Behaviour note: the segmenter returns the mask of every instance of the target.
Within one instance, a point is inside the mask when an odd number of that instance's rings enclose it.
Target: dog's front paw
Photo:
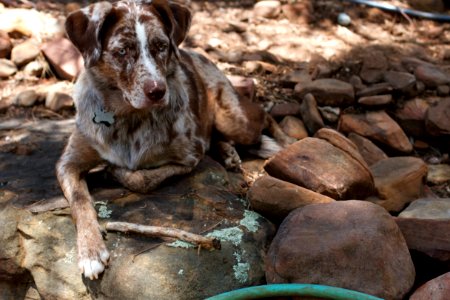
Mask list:
[[[231,155],[224,159],[224,165],[227,170],[232,170],[236,171],[240,169],[241,167],[241,160],[239,156],[236,151],[235,155]]]
[[[78,251],[78,265],[80,270],[86,278],[92,279],[97,279],[99,275],[103,272],[108,262],[110,256],[108,251],[102,239],[100,232],[99,231],[94,233],[93,232],[83,233],[79,232],[77,241]]]
[[[224,165],[227,170],[239,170],[241,166],[241,160],[239,155],[234,146],[228,142],[219,142],[218,145],[220,154],[223,161]]]

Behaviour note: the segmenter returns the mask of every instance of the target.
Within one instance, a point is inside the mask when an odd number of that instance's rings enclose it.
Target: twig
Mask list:
[[[158,244],[150,246],[151,247],[146,247],[146,248],[133,255],[132,262],[134,262],[135,258],[140,255],[146,252],[156,248],[163,244],[164,243],[158,243]]]
[[[410,26],[414,29],[415,29],[415,24],[411,18],[405,13],[403,9],[399,9],[400,14],[408,21]]]
[[[212,226],[211,226],[208,228],[200,232],[200,234],[206,233],[206,232],[210,231],[215,228],[222,224],[224,220],[222,220],[220,221]]]
[[[204,248],[208,250],[219,249],[221,248],[220,240],[214,238],[210,238],[195,234],[185,231],[178,229],[165,227],[140,225],[138,224],[123,222],[106,222],[106,229],[111,231],[130,232],[138,233],[151,236],[165,237],[169,237],[176,238],[183,241],[193,243],[198,245],[202,248]]]

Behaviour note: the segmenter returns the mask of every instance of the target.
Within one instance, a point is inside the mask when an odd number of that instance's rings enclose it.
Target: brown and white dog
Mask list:
[[[56,167],[58,180],[71,208],[77,231],[78,264],[85,277],[97,278],[107,264],[109,255],[102,238],[96,213],[83,174],[105,161],[111,166],[110,170],[117,180],[131,190],[144,193],[154,188],[169,177],[190,172],[200,161],[209,147],[212,133],[217,131],[223,140],[219,144],[227,167],[236,167],[241,161],[230,142],[246,145],[264,143],[269,155],[280,149],[278,144],[285,145],[291,142],[282,132],[276,123],[257,104],[241,101],[225,76],[209,61],[201,55],[177,48],[184,39],[191,23],[191,15],[188,9],[178,4],[161,0],[137,1],[99,2],[69,15],[66,22],[66,30],[70,39],[83,55],[86,68],[77,80],[74,96],[77,110],[76,127]],[[270,133],[279,143],[260,135],[264,128],[268,128]]]

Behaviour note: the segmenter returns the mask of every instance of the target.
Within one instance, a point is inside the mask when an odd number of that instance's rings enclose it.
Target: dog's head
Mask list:
[[[178,58],[178,46],[184,39],[191,23],[191,15],[188,9],[181,5],[163,0],[130,0],[128,1],[120,1],[113,4],[106,2],[99,2],[69,15],[66,21],[66,30],[70,39],[83,55],[86,68],[90,68],[104,80],[109,85],[122,91],[124,99],[134,108],[141,109],[167,105],[169,100],[169,92],[167,88],[167,78],[170,74],[171,61]]]

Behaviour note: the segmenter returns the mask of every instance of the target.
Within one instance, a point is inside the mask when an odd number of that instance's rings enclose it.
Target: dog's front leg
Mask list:
[[[64,194],[70,205],[73,219],[76,225],[77,234],[78,264],[85,277],[92,279],[97,278],[100,273],[102,273],[109,259],[109,254],[103,241],[99,226],[97,219],[97,214],[93,206],[93,202],[88,190],[86,182],[81,176],[101,162],[101,159],[97,153],[80,133],[76,132],[71,135],[67,145],[62,155],[57,164],[57,177]]]
[[[122,185],[131,190],[140,193],[147,193],[157,187],[161,183],[168,178],[177,175],[182,175],[191,172],[194,166],[185,166],[181,165],[169,164],[153,169],[146,169],[133,171],[125,168],[118,167],[114,167],[110,168],[110,171],[113,175]]]

